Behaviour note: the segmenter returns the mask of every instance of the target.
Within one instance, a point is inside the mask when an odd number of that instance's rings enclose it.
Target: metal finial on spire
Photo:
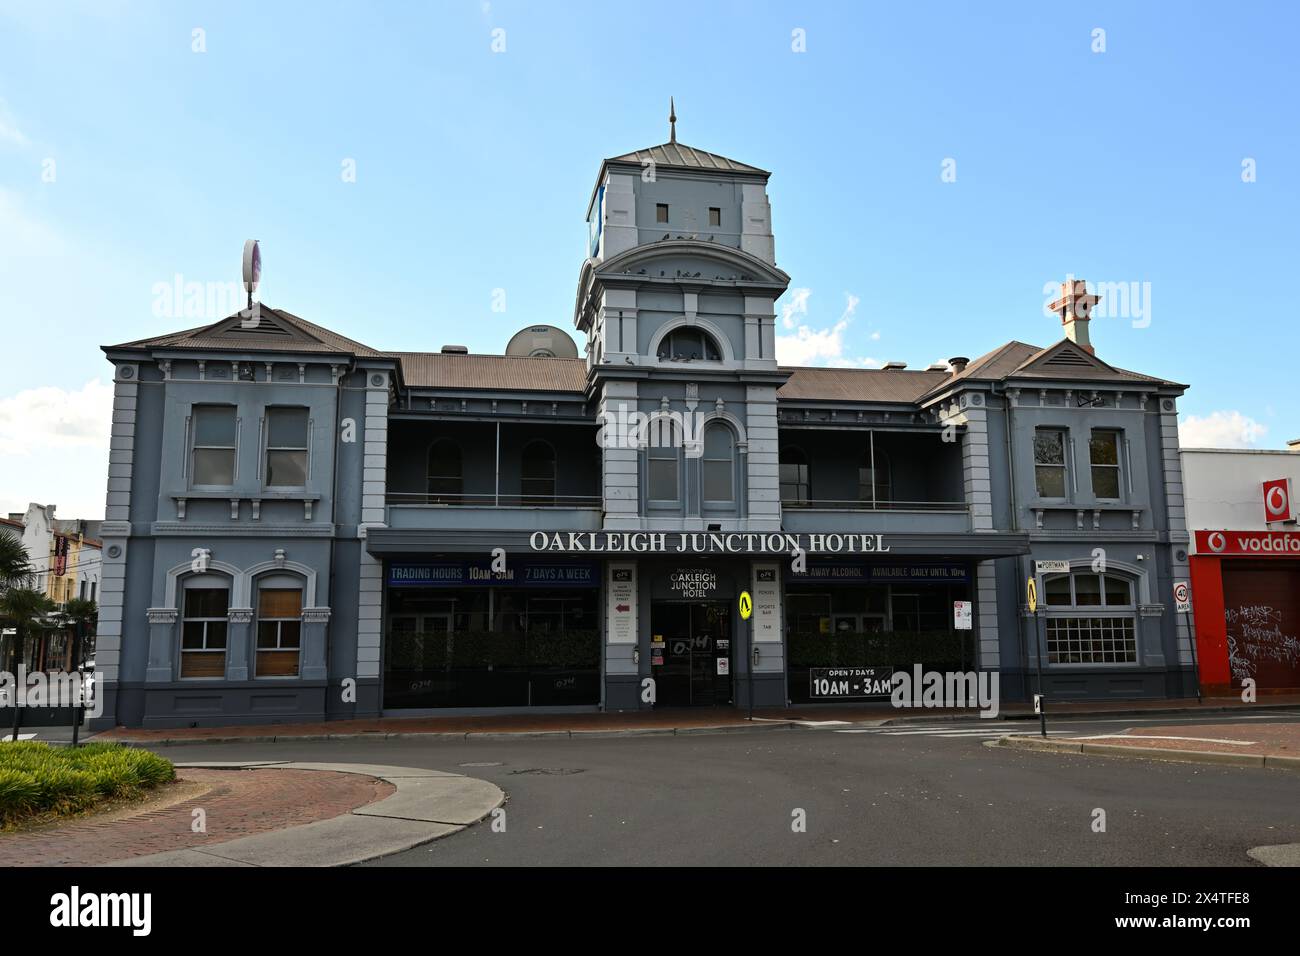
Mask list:
[[[675,125],[676,121],[675,108],[673,97],[670,96],[670,114],[669,118],[670,122],[670,143],[676,143]]]

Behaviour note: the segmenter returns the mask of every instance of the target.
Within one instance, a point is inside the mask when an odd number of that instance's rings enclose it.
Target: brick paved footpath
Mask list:
[[[1300,722],[1272,723],[1261,721],[1249,724],[1242,722],[1229,724],[1152,726],[1132,728],[1118,735],[1083,739],[1100,744],[1168,750],[1243,754],[1250,756],[1279,756],[1300,757]]]
[[[190,848],[331,818],[386,797],[395,791],[394,785],[362,775],[319,771],[266,769],[246,770],[219,770],[184,768],[177,770],[178,779],[202,785],[208,789],[180,803],[119,818],[51,826],[28,832],[0,833],[0,866],[96,865],[164,851]],[[192,833],[193,809],[202,808],[206,814],[206,833]]]

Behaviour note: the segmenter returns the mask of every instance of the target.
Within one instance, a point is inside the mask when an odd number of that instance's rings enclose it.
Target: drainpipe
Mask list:
[[[1009,485],[1009,503],[1011,530],[1019,530],[1018,505],[1015,484],[1015,462],[1012,436],[1014,427],[1013,401],[1004,383],[993,383],[992,390],[1003,397],[1005,413],[1005,442],[1007,457]],[[1028,657],[1028,650],[1025,638],[1023,620],[1019,612],[1019,606],[1017,597],[1016,610],[1018,640],[1020,645],[1023,672],[1027,677]],[[1017,558],[1020,579],[1027,579],[1024,557]],[[1037,624],[1035,620],[1036,654],[1040,652],[1037,643]]]

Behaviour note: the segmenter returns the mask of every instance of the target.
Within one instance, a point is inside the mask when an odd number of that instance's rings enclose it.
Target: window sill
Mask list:
[[[268,490],[253,494],[230,491],[203,491],[195,490],[183,494],[171,496],[176,504],[177,520],[183,522],[186,518],[187,504],[189,500],[228,500],[231,506],[230,519],[239,520],[241,502],[247,500],[251,505],[251,518],[255,521],[259,520],[262,501],[301,501],[304,509],[304,520],[312,520],[313,507],[321,498],[320,494],[310,493],[304,490]]]
[[[1091,530],[1101,530],[1101,515],[1105,512],[1126,512],[1130,514],[1132,530],[1139,530],[1143,508],[1112,501],[1100,501],[1084,506],[1062,500],[1048,499],[1039,499],[1029,507],[1035,518],[1036,530],[1043,530],[1044,516],[1049,512],[1066,512],[1073,511],[1075,515],[1075,531],[1085,531],[1085,514],[1091,514]]]

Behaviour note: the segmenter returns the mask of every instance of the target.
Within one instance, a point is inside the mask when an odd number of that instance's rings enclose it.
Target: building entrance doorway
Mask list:
[[[732,675],[731,605],[725,602],[701,602],[695,603],[654,601],[651,610],[651,635],[652,675],[655,679],[656,703],[661,706],[696,706],[729,705],[733,702]]]

